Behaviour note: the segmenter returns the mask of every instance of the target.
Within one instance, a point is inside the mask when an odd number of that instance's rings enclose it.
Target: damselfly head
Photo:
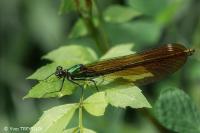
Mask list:
[[[61,78],[67,75],[65,74],[67,73],[65,69],[64,71],[62,66],[57,66],[55,74],[58,78]]]
[[[184,51],[187,53],[188,56],[194,55],[192,54],[196,51],[193,49],[188,49]]]

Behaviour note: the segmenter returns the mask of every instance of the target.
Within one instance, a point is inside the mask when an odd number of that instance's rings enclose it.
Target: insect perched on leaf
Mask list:
[[[77,85],[81,88],[83,87],[76,81],[89,81],[93,83],[98,91],[98,88],[95,79],[101,76],[107,77],[111,77],[114,79],[119,78],[123,78],[137,85],[143,85],[160,79],[165,76],[170,74],[178,70],[186,61],[188,56],[192,55],[195,49],[186,49],[183,45],[177,44],[169,44],[158,48],[154,49],[140,53],[123,56],[104,60],[90,64],[82,65],[84,64],[78,64],[71,67],[67,69],[64,69],[60,66],[57,67],[55,72],[46,78],[46,79],[53,75],[57,76],[57,78],[62,79],[62,83],[60,88],[57,92],[63,91],[62,90],[65,79]]]

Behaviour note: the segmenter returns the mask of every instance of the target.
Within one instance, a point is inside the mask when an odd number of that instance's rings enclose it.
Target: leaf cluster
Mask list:
[[[115,82],[111,85],[106,85],[100,87],[103,91],[94,93],[87,98],[81,103],[66,104],[64,105],[54,107],[45,112],[38,122],[33,126],[35,127],[39,126],[43,128],[42,132],[52,132],[61,130],[60,132],[65,129],[72,117],[75,111],[79,108],[80,104],[81,104],[86,111],[90,114],[96,116],[100,116],[104,115],[105,110],[108,104],[118,107],[124,108],[128,106],[134,108],[151,107],[151,106],[146,99],[139,88],[130,84],[123,84]],[[56,65],[71,66],[78,63],[83,62],[87,63],[88,62],[97,61],[97,57],[92,49],[76,45],[72,45],[68,46],[65,46],[57,49],[47,54],[42,58],[48,59],[53,61],[53,63],[44,66],[38,69],[35,73],[28,77],[28,79],[35,79],[40,80],[44,78],[48,75],[55,71]],[[38,98],[57,97],[61,97],[65,95],[71,95],[76,87],[76,86],[66,81],[63,90],[60,92],[51,93],[48,95],[43,95],[49,92],[53,92],[59,89],[62,81],[58,79],[54,76],[46,81],[41,81],[31,89],[25,98]],[[102,58],[103,59],[114,57],[120,55],[124,55],[127,53],[132,53],[131,50],[133,44],[122,44],[124,45],[119,45],[109,50]],[[78,131],[76,127],[72,129],[68,129],[63,132],[68,132],[72,130],[74,131]],[[89,130],[84,128],[78,130],[84,130],[89,131]],[[43,122],[47,120],[49,122]],[[69,56],[68,54],[72,54]]]

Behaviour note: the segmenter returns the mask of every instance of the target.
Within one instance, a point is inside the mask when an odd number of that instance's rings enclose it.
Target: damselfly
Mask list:
[[[67,80],[78,86],[82,88],[78,81],[89,81],[93,83],[98,91],[98,88],[95,79],[101,76],[107,77],[120,78],[127,78],[131,82],[137,85],[143,85],[160,79],[165,76],[175,72],[186,62],[188,56],[192,55],[195,49],[186,49],[183,45],[179,44],[169,44],[158,48],[154,49],[135,54],[128,55],[99,61],[94,63],[83,65],[85,64],[78,64],[71,67],[67,69],[63,69],[63,67],[59,66],[57,67],[55,72],[46,78],[46,79],[53,75],[60,79],[62,78],[62,83],[60,88],[57,92],[62,91],[64,81]]]

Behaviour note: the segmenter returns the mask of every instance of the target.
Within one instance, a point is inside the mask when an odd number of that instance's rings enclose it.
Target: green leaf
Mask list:
[[[88,35],[88,30],[85,23],[84,23],[83,19],[79,18],[81,19],[78,19],[73,27],[71,32],[70,33],[68,37],[71,38],[69,39],[75,38],[75,40],[80,39],[80,37],[82,37]],[[96,28],[97,27],[99,26],[99,19],[98,21],[97,17],[93,17],[92,20]]]
[[[169,22],[178,14],[183,10],[184,10],[185,6],[186,6],[192,1],[188,0],[161,0],[163,1],[157,0],[147,0],[149,1],[143,0],[128,0],[128,5],[129,5],[134,8],[133,9],[137,10],[146,15],[152,16],[155,17],[156,21],[160,24],[165,24]]]
[[[79,127],[74,127],[76,128],[72,128],[64,130],[63,133],[79,133]]]
[[[157,101],[154,108],[155,114],[155,115],[162,125],[176,132],[185,133],[200,133],[200,113],[195,104],[194,104],[189,96],[181,90],[177,89],[168,89],[163,91],[162,91],[160,96]]]
[[[43,80],[51,74],[55,72],[56,68],[58,65],[57,63],[50,63],[52,64],[48,64],[44,66],[43,66],[36,70],[36,72],[35,72],[26,79],[32,79]]]
[[[134,53],[131,49],[133,48],[134,44],[130,43],[126,43],[128,44],[120,44],[111,48],[105,55],[101,57],[101,59],[105,59],[110,58],[121,56],[132,54]]]
[[[172,22],[173,22],[174,19],[173,18],[180,14],[184,9],[185,7],[189,5],[191,1],[189,0],[175,0],[171,1],[167,0],[169,1],[165,4],[165,8],[162,9],[162,11],[157,13],[156,20],[158,23],[166,25],[167,23]]]
[[[75,85],[69,82],[70,81],[65,80],[63,86],[62,91],[58,92],[61,87],[62,81],[62,79],[57,79],[57,77],[53,76],[51,77],[46,81],[42,81],[35,85],[24,98],[42,98],[57,97],[61,97],[63,96],[72,94],[74,89],[75,89],[76,86],[73,86]]]
[[[88,33],[87,29],[82,19],[79,19],[75,24],[73,27],[73,28],[69,35],[69,38],[77,38],[81,36],[87,35]]]
[[[59,133],[63,132],[64,128],[68,125],[75,111],[78,107],[78,104],[64,104],[66,105],[62,105],[54,107],[44,112],[44,113],[40,119],[32,128],[34,129],[41,128],[41,130],[33,130],[29,133]]]
[[[137,11],[136,11],[132,8],[124,6],[118,5],[111,5],[113,6],[109,6],[104,13],[104,19],[109,22],[114,22],[121,23],[129,21],[135,17],[137,17],[141,15],[141,13]]]
[[[59,14],[60,14],[71,11],[76,10],[76,4],[74,0],[61,0],[60,9],[59,10]]]
[[[79,127],[75,127],[77,128],[73,128],[65,130],[63,133],[79,133],[80,132]],[[84,128],[83,127],[82,133],[96,133],[96,132],[90,129]]]
[[[162,27],[153,21],[147,20],[137,20],[133,22],[128,22],[120,24],[114,23],[106,23],[105,28],[106,32],[107,32],[110,39],[113,44],[126,43],[134,42],[136,44],[155,44],[159,38],[161,34],[161,29]]]
[[[163,10],[164,10],[169,2],[169,0],[161,0],[163,1],[157,0],[128,0],[128,4],[134,8],[134,9],[139,11],[143,13],[144,14],[148,15],[155,16]]]
[[[106,91],[106,98],[108,102],[112,105],[116,107],[120,107],[124,108],[128,106],[132,108],[141,108],[146,107],[151,108],[151,106],[148,102],[144,96],[141,92],[141,91],[138,87],[131,85],[122,84],[115,87],[111,88],[107,90]]]
[[[105,107],[106,109],[108,103],[107,102],[105,98],[105,92],[99,92],[97,93],[96,93],[92,95],[85,100],[83,101],[83,105],[86,111],[95,116],[100,116],[104,114],[105,110]]]
[[[84,128],[83,131],[83,133],[96,133],[96,132],[90,129]]]
[[[59,11],[59,15],[60,14],[71,11],[78,11],[83,15],[88,15],[90,14],[90,10],[93,14],[94,15],[95,15],[97,11],[95,3],[94,4],[93,0],[86,0],[88,1],[82,0],[62,0],[61,3]]]
[[[74,63],[72,64],[82,63],[86,63],[94,61],[97,59],[97,56],[94,51],[90,48],[85,46],[74,45],[70,45],[68,46],[64,46],[52,51],[46,55],[42,57],[45,59],[46,59],[56,62],[61,63],[66,62],[66,64],[70,64]]]

